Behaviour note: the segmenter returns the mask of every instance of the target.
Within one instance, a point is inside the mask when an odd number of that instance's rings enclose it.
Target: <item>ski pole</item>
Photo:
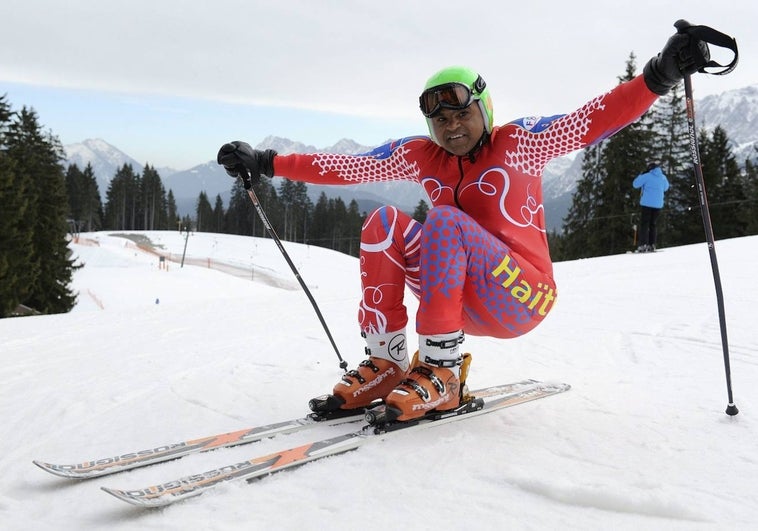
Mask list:
[[[725,413],[731,416],[737,415],[739,411],[734,402],[732,388],[730,362],[725,314],[724,301],[715,247],[714,235],[709,210],[697,139],[691,75],[685,74],[684,81],[686,106],[690,146],[690,150],[694,165],[697,189],[713,275],[716,293],[725,372],[728,398],[728,403]],[[699,70],[702,72],[722,75],[731,72],[736,65],[738,56],[736,41],[732,38],[705,26],[691,26],[683,20],[679,20],[674,24],[679,33],[687,33],[706,42],[731,49],[735,55],[731,64],[726,67],[711,61]],[[709,66],[717,66],[725,69],[719,72],[707,72],[703,69]]]
[[[254,206],[259,217],[263,223],[267,231],[274,241],[291,269],[308,298],[315,311],[318,318],[339,360],[340,369],[347,370],[348,364],[342,357],[319,308],[311,293],[281,242],[264,211],[260,202],[252,187],[246,186],[246,190]]]

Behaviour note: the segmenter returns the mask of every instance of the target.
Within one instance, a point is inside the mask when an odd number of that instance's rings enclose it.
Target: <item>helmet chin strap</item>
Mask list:
[[[484,125],[484,130],[482,135],[474,146],[466,155],[471,163],[475,163],[475,155],[488,140],[491,131],[488,116],[483,102],[480,98],[478,101],[478,107],[481,113]]]
[[[487,113],[484,101],[482,99],[478,99],[478,105],[483,119],[486,132],[491,132],[491,125],[489,119],[488,113]]]
[[[490,135],[488,131],[485,130],[480,138],[471,150],[465,155],[469,160],[473,164],[476,160],[476,154],[488,140]]]

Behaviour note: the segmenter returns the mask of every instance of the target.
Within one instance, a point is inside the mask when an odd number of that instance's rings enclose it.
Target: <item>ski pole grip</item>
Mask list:
[[[674,26],[679,34],[687,34],[698,40],[717,47],[726,48],[732,51],[734,56],[731,62],[727,65],[723,65],[715,61],[711,60],[697,70],[699,72],[714,75],[725,75],[731,72],[735,69],[738,62],[738,49],[736,41],[734,38],[707,26],[700,25],[694,26],[685,20],[682,19],[675,21]],[[722,70],[712,71],[706,70],[706,68],[719,68]],[[695,40],[693,47],[698,46]]]

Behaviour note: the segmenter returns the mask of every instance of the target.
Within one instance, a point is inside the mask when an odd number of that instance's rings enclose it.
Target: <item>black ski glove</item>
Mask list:
[[[646,85],[654,94],[665,95],[687,75],[695,73],[710,61],[710,53],[707,43],[686,32],[691,25],[685,21],[678,21],[676,26],[679,31],[669,39],[663,49],[657,56],[650,59],[643,69],[643,74]]]
[[[223,145],[220,149],[217,156],[217,163],[225,167],[226,173],[235,178],[241,178],[246,189],[250,189],[252,185],[259,183],[261,174],[271,178],[274,174],[273,159],[277,152],[270,149],[264,151],[252,149],[250,145],[244,142],[235,141]]]

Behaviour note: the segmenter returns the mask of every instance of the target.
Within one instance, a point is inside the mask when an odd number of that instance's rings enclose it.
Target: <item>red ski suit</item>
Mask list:
[[[350,184],[400,180],[418,181],[424,188],[432,204],[423,227],[409,216],[392,207],[382,207],[368,216],[362,230],[360,262],[363,293],[359,311],[360,329],[367,333],[389,333],[405,328],[408,319],[403,300],[405,284],[420,298],[415,331],[428,335],[464,330],[468,334],[507,338],[523,335],[541,322],[554,305],[557,295],[545,229],[541,178],[544,167],[551,160],[607,138],[641,116],[657,98],[639,76],[590,101],[571,114],[520,119],[503,126],[494,127],[488,141],[471,156],[460,157],[450,154],[426,137],[408,137],[387,144],[363,155],[311,154],[278,155],[274,160],[275,175],[318,184]]]

